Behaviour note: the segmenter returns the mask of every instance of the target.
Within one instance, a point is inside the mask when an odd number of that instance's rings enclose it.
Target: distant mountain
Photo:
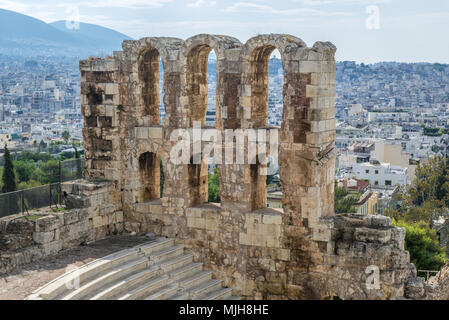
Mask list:
[[[77,56],[84,57],[90,55],[97,55],[103,53],[112,53],[113,50],[121,50],[121,41],[132,38],[113,30],[92,24],[80,23],[80,28],[77,30],[67,30],[65,21],[59,21],[49,24],[35,18],[8,10],[0,9],[0,53],[26,56],[49,55]]]
[[[98,48],[102,50],[112,53],[113,50],[117,50],[121,49],[121,45],[123,40],[132,40],[129,36],[108,28],[93,24],[83,23],[81,22],[79,25],[79,29],[68,29],[65,20],[55,21],[57,22],[50,23],[50,25],[72,37],[76,38],[80,43],[84,43],[90,47],[94,48]]]

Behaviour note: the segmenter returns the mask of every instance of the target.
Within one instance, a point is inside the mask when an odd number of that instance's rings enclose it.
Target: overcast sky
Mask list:
[[[172,36],[186,38],[199,33],[224,34],[237,37],[244,43],[248,38],[261,33],[288,33],[303,39],[310,47],[316,41],[332,41],[337,47],[337,60],[355,60],[359,62],[395,61],[412,62],[436,62],[449,63],[449,0],[443,0],[244,0],[240,1],[220,0],[92,0],[71,1],[41,0],[18,1],[0,0],[0,8],[12,10],[38,18],[47,22],[71,18],[79,13],[79,21],[93,23],[115,29],[136,39],[146,36]]]

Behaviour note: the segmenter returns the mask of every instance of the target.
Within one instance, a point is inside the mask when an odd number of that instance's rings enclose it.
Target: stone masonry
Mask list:
[[[123,50],[103,59],[91,58],[80,62],[82,111],[85,119],[84,136],[85,146],[86,180],[72,185],[67,195],[74,207],[89,208],[89,220],[98,237],[105,236],[123,228],[126,232],[148,233],[174,238],[192,251],[196,260],[201,262],[238,295],[251,299],[331,299],[337,296],[343,299],[400,299],[424,286],[404,249],[405,230],[392,226],[389,218],[334,214],[335,126],[335,48],[330,42],[317,42],[310,48],[300,39],[290,35],[274,34],[256,36],[243,44],[233,37],[202,34],[185,40],[174,38],[148,38],[123,42]],[[221,205],[207,203],[208,177],[207,163],[174,164],[169,154],[176,142],[169,139],[173,131],[179,129],[191,130],[196,120],[204,125],[207,106],[207,62],[209,53],[214,50],[217,56],[216,130],[242,130],[267,128],[268,59],[275,48],[281,53],[284,71],[284,103],[282,127],[275,129],[279,137],[279,161],[283,195],[283,210],[266,208],[266,187],[263,162],[219,165]],[[82,194],[83,189],[92,184],[106,183],[102,190],[111,199],[99,204],[96,193]],[[164,97],[159,97],[159,62],[161,58],[164,69]],[[161,125],[159,112],[161,98],[167,113]],[[160,189],[161,163],[165,180],[162,193]]]
[[[21,214],[10,216],[0,219],[0,274],[12,271],[18,267],[36,261],[40,259],[80,245],[102,239],[109,235],[120,234],[123,230],[123,212],[119,211],[121,207],[121,200],[120,193],[116,191],[114,183],[110,182],[99,182],[91,183],[87,181],[77,181],[63,184],[62,189],[68,199],[67,204],[68,208],[59,210],[51,210],[47,208],[33,212],[28,217]]]

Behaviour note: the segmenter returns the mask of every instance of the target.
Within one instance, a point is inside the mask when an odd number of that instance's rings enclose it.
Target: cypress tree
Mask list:
[[[77,169],[76,175],[76,179],[81,179],[82,177],[82,170],[81,165],[80,154],[75,145],[76,144],[72,144],[73,147],[75,151],[76,171]]]
[[[3,183],[2,192],[4,193],[16,191],[16,185],[14,167],[12,162],[10,153],[6,145],[5,144],[4,153],[4,170],[2,179]]]

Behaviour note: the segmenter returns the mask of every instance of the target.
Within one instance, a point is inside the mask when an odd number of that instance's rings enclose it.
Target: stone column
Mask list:
[[[94,179],[118,181],[120,177],[120,155],[117,151],[120,147],[119,131],[120,123],[120,112],[119,75],[118,62],[113,58],[105,59],[92,59],[80,61],[81,81],[81,97],[82,113],[84,116],[84,123],[83,134],[85,145],[85,177],[89,179]]]
[[[330,228],[322,223],[321,219],[334,215],[335,125],[335,111],[334,107],[335,91],[335,63],[334,59],[335,47],[329,43],[316,43],[313,48],[297,47],[286,54],[285,71],[283,124],[280,135],[280,176],[284,195],[283,204],[284,213],[283,222],[283,241],[285,246],[291,250],[291,261],[288,267],[287,287],[292,298],[299,296],[311,298],[325,298],[327,293],[325,286],[324,255],[331,250]]]

